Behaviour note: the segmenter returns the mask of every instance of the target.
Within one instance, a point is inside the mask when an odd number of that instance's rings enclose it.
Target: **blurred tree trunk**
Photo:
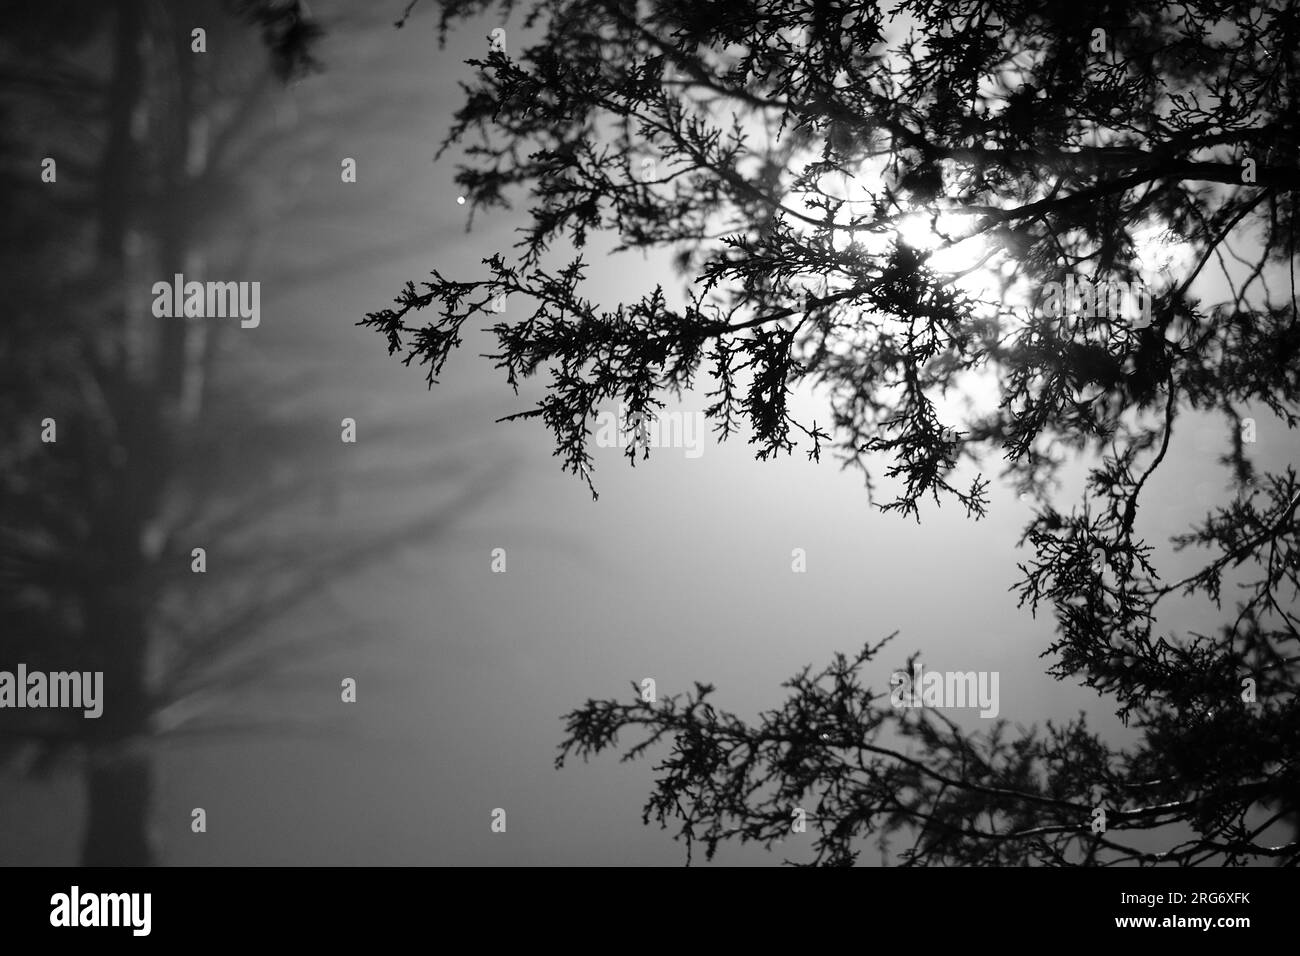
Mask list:
[[[140,376],[146,344],[136,332],[138,320],[129,307],[127,245],[133,197],[141,193],[141,170],[134,141],[136,118],[143,96],[142,6],[132,0],[118,0],[115,6],[113,75],[109,91],[107,136],[100,167],[98,265],[104,277],[114,353],[105,361],[103,389],[115,435],[94,449],[111,452],[111,460],[84,463],[92,521],[86,546],[91,552],[84,581],[82,626],[88,630],[86,645],[94,650],[94,669],[103,671],[102,713],[90,731],[85,768],[87,820],[82,847],[82,864],[102,866],[149,865],[155,861],[148,830],[152,779],[148,757],[131,744],[144,736],[149,709],[145,667],[148,643],[145,565],[142,547],[145,527],[156,507],[167,451],[164,425],[159,406],[161,375]]]
[[[270,623],[310,603],[328,581],[407,543],[439,534],[455,513],[487,492],[495,471],[468,481],[458,500],[398,525],[299,550],[278,539],[269,556],[242,540],[249,563],[235,557],[210,579],[188,573],[191,547],[217,548],[256,529],[261,538],[304,533],[300,491],[327,473],[313,415],[269,414],[302,386],[256,381],[257,395],[212,374],[228,323],[152,315],[152,284],[178,274],[203,282],[209,257],[225,276],[243,276],[260,256],[258,232],[297,209],[284,199],[308,180],[277,184],[269,169],[289,169],[318,145],[270,121],[280,81],[310,73],[309,47],[318,33],[295,3],[268,0],[232,5],[213,0],[174,5],[138,0],[104,0],[59,55],[31,52],[66,25],[58,9],[25,6],[15,28],[16,74],[38,77],[8,103],[25,121],[0,128],[0,160],[30,152],[21,168],[31,170],[46,152],[59,156],[60,192],[20,177],[0,177],[10,218],[0,242],[22,265],[0,275],[17,315],[0,330],[1,427],[0,462],[0,604],[0,655],[53,669],[103,672],[102,717],[86,720],[74,712],[10,715],[0,730],[0,763],[16,759],[33,775],[75,756],[85,798],[79,856],[83,865],[116,866],[157,863],[153,746],[162,734],[280,728],[284,721],[202,720],[214,697],[256,679],[262,668],[291,663],[299,646],[271,633]],[[203,57],[189,48],[192,24],[204,23],[213,47],[250,55]],[[58,446],[34,445],[30,424],[57,416]],[[54,147],[26,147],[19,138],[45,121]],[[349,105],[354,116],[376,123],[376,101],[367,95]],[[340,122],[339,104],[315,99],[317,113]],[[315,251],[291,251],[281,270],[303,258],[315,264]],[[372,427],[368,447],[380,458],[382,430]],[[424,481],[429,472],[401,465],[394,472]],[[302,484],[281,482],[281,471],[302,473]],[[374,16],[373,29],[392,29],[386,17]]]
[[[163,465],[149,450],[161,422],[150,408],[137,406],[122,417],[125,461],[102,486],[91,542],[99,552],[99,566],[93,569],[87,584],[85,626],[91,630],[85,645],[95,650],[94,667],[104,673],[102,714],[89,730],[86,766],[87,821],[82,850],[82,865],[149,865],[155,862],[149,833],[152,771],[147,753],[141,746],[148,732],[150,693],[146,680],[149,631],[147,568],[141,545],[142,533],[156,505]]]
[[[80,863],[84,866],[149,866],[155,863],[153,843],[148,834],[148,815],[152,789],[152,771],[149,758],[144,754],[122,755],[99,762],[93,753],[86,769],[88,812]]]

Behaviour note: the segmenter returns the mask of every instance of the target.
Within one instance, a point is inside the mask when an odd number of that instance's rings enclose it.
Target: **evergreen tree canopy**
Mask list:
[[[1258,470],[1250,457],[1252,413],[1295,427],[1300,371],[1294,271],[1300,9],[1295,2],[952,0],[884,4],[830,0],[538,0],[518,27],[488,39],[445,146],[464,149],[457,179],[473,209],[526,208],[518,246],[485,259],[486,278],[433,276],[361,320],[434,380],[461,341],[465,322],[487,321],[499,345],[492,357],[510,384],[545,375],[545,396],[512,418],[538,418],[552,433],[564,467],[595,488],[589,443],[597,407],[616,401],[650,416],[686,388],[703,390],[718,439],[746,433],[761,460],[781,453],[832,454],[863,473],[877,507],[918,519],[924,502],[954,499],[975,519],[988,510],[987,478],[956,482],[958,465],[1001,460],[1002,477],[1036,502],[1018,587],[1022,604],[1054,614],[1049,673],[1105,693],[1141,739],[1117,750],[1079,719],[1038,730],[969,732],[933,709],[899,710],[861,678],[881,642],[793,679],[785,703],[749,724],[709,704],[710,687],[660,702],[590,701],[569,715],[560,761],[616,747],[620,731],[642,734],[626,756],[668,744],[645,815],[712,852],[730,838],[772,844],[789,833],[791,806],[814,806],[816,864],[853,863],[868,837],[903,839],[906,864],[1296,863],[1300,850],[1289,829],[1298,793],[1297,472]],[[1201,570],[1173,581],[1161,578],[1139,517],[1145,487],[1168,455],[1180,418],[1222,416],[1234,493],[1173,542],[1207,555]],[[586,297],[587,240],[613,235],[619,250],[670,250],[687,284],[682,297],[656,285],[611,305]],[[1156,616],[1172,603],[1208,596],[1224,613],[1205,633],[1157,634]],[[1139,312],[1050,301],[1052,288],[1119,283],[1147,305]],[[942,418],[941,399],[992,381],[997,397],[959,422]],[[1051,492],[1063,465],[1090,463],[1084,500],[1059,508]],[[449,0],[441,5],[442,27],[495,8],[512,24],[513,2]],[[825,420],[798,420],[788,399],[802,385],[825,397]],[[1094,807],[1107,807],[1106,829],[1092,827]]]

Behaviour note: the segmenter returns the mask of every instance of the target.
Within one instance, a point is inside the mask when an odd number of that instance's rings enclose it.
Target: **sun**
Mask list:
[[[912,248],[921,251],[930,252],[942,245],[944,240],[936,230],[936,216],[922,212],[914,212],[903,217],[898,224],[897,231],[900,240]]]
[[[945,210],[921,210],[908,213],[900,218],[895,227],[897,239],[914,249],[927,254],[927,268],[936,273],[959,274],[978,269],[982,261],[987,261],[990,250],[989,237],[974,229],[971,215]]]
[[[1152,274],[1166,274],[1185,268],[1194,258],[1195,249],[1169,229],[1153,224],[1147,224],[1133,231],[1131,235],[1135,258],[1140,271]]]

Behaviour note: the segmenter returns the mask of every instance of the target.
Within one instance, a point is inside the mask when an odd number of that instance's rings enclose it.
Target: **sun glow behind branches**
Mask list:
[[[884,266],[896,246],[904,245],[920,253],[924,268],[939,282],[968,298],[972,307],[971,322],[980,323],[998,318],[1001,281],[998,269],[1000,243],[979,230],[981,216],[944,208],[942,199],[935,205],[909,204],[907,197],[894,195],[894,214],[881,215],[880,203],[890,195],[882,188],[870,189],[867,184],[889,182],[883,159],[866,161],[854,177],[839,171],[823,174],[816,183],[817,194],[837,202],[828,239],[835,251],[857,255],[872,272]],[[961,430],[965,421],[996,410],[1000,395],[995,374],[987,367],[960,374],[960,386],[930,396],[943,423]],[[808,290],[814,294],[843,291],[861,282],[864,277],[847,268],[838,275],[808,277]],[[873,323],[857,326],[868,337],[907,334],[908,319],[877,314]],[[846,340],[826,343],[831,351],[842,356],[852,355],[863,343]],[[796,231],[812,232],[811,224],[795,224]]]
[[[895,244],[901,243],[925,254],[927,268],[938,275],[975,271],[992,248],[988,239],[976,233],[978,216],[959,212],[942,202],[932,205],[909,204],[906,198],[894,196],[895,211],[877,218],[878,203],[887,195],[884,190],[872,191],[866,184],[887,181],[883,159],[865,162],[855,175],[831,173],[821,176],[816,186],[820,195],[842,202],[833,219],[832,246],[839,252],[855,245],[867,258],[884,259]]]
[[[1196,253],[1192,246],[1168,229],[1155,224],[1148,224],[1133,230],[1132,237],[1136,267],[1148,285],[1154,285],[1159,277],[1168,277],[1184,272],[1193,262]]]
[[[896,246],[906,246],[920,254],[921,266],[934,281],[960,294],[967,304],[971,329],[999,327],[1004,335],[1028,327],[1041,303],[1043,290],[1028,274],[1022,261],[1030,235],[1009,225],[991,225],[984,209],[968,210],[952,197],[961,195],[960,170],[949,163],[938,164],[943,178],[933,200],[925,201],[897,183],[884,155],[870,157],[848,168],[824,170],[813,177],[797,179],[803,186],[786,194],[783,203],[793,214],[787,221],[795,233],[821,232],[826,243],[845,258],[830,274],[810,272],[791,283],[813,297],[859,287],[888,262]],[[1175,284],[1178,273],[1195,259],[1191,246],[1156,223],[1141,223],[1130,230],[1132,276],[1146,285],[1153,299]],[[985,364],[961,374],[956,386],[930,396],[943,423],[956,427],[996,411],[1001,398],[998,370]],[[875,337],[907,334],[908,317],[861,314],[868,305],[845,306],[845,321],[833,332],[844,340],[824,343],[832,353],[850,356]],[[790,158],[788,169],[800,170],[800,161]],[[801,158],[811,165],[820,158],[811,155]]]

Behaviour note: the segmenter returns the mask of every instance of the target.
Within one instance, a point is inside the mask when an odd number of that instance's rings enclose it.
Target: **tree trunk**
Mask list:
[[[146,676],[148,641],[148,597],[141,574],[142,566],[138,544],[139,515],[131,506],[131,496],[125,492],[118,512],[95,528],[96,541],[106,559],[120,561],[117,567],[101,567],[84,600],[92,640],[87,647],[94,669],[103,672],[101,717],[86,720],[86,815],[81,864],[88,866],[141,866],[156,863],[150,832],[153,772],[149,747],[150,696]],[[123,471],[126,480],[146,483],[137,466]]]
[[[114,28],[114,65],[107,112],[107,135],[100,168],[98,259],[107,287],[108,323],[118,338],[117,365],[101,385],[109,401],[116,435],[96,443],[97,460],[84,463],[90,529],[87,544],[90,553],[82,600],[86,668],[103,672],[101,717],[86,721],[86,819],[80,862],[88,866],[141,866],[156,862],[149,833],[152,778],[149,752],[142,746],[148,729],[149,695],[146,679],[149,595],[141,546],[143,527],[156,508],[165,458],[156,384],[135,379],[141,356],[130,332],[132,321],[125,299],[127,265],[126,244],[134,197],[140,196],[143,171],[133,140],[132,120],[144,91],[140,44],[145,24],[137,0],[118,0]]]
[[[152,769],[148,755],[111,747],[90,752],[86,768],[87,822],[81,852],[81,866],[150,866],[156,862],[149,824],[152,792]]]

